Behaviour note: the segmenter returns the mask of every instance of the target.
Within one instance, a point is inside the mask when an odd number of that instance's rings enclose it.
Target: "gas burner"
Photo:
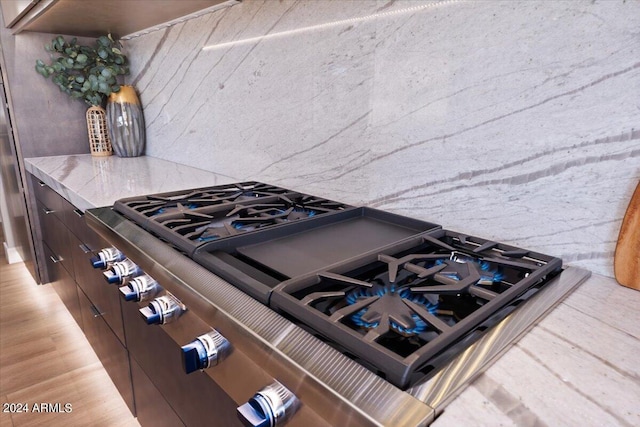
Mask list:
[[[238,223],[279,223],[286,222],[290,213],[293,211],[293,208],[282,204],[283,203],[272,203],[268,204],[239,205],[228,214],[228,216],[235,216]]]
[[[412,273],[411,280],[412,284],[411,291],[434,294],[450,294],[471,293],[490,300],[495,294],[488,292],[484,287],[482,291],[477,291],[475,287],[499,286],[504,276],[501,271],[502,267],[476,257],[452,250],[449,254],[411,254],[398,258],[383,254],[378,255],[378,261],[386,263],[388,267],[388,279],[390,283],[396,282],[399,272],[405,271],[404,276]]]
[[[229,215],[239,214],[243,217],[242,220],[252,221],[254,217],[259,223],[263,219],[269,219],[274,221],[274,223],[281,223],[303,219],[311,218],[321,214],[344,210],[347,206],[336,202],[311,196],[300,194],[290,194],[288,195],[280,195],[275,202],[244,205],[238,207]]]
[[[194,231],[184,234],[187,238],[200,242],[208,242],[260,229],[272,225],[288,222],[297,219],[307,218],[314,215],[297,214],[293,208],[283,209],[281,205],[261,204],[253,204],[255,205],[244,206],[240,205],[230,211],[224,216],[220,218],[213,218],[209,221],[192,224],[187,228]],[[180,232],[180,229],[174,229],[174,231]]]
[[[193,202],[189,202],[185,205],[181,204],[183,203],[178,203],[174,206],[170,205],[166,205],[162,207],[154,212],[150,214],[151,216],[160,215],[166,213],[180,213],[199,208],[201,205],[197,203]]]
[[[427,323],[403,301],[409,301],[420,306],[425,309],[431,314],[436,314],[438,302],[429,300],[420,294],[416,294],[406,287],[398,289],[394,284],[385,286],[374,286],[370,288],[357,288],[346,295],[346,302],[350,305],[355,305],[366,301],[368,305],[351,316],[351,321],[356,325],[366,330],[383,328],[386,333],[390,328],[406,337],[414,336],[426,331],[428,327]]]
[[[293,207],[280,204],[255,204],[253,205],[236,207],[229,215],[234,215],[237,217],[235,220],[239,227],[243,227],[250,223],[271,224],[279,224],[304,219],[311,218],[317,215],[318,211],[310,209]]]
[[[382,254],[377,255],[377,261],[361,269],[356,274],[318,273],[321,291],[309,293],[301,302],[325,314],[358,332],[365,341],[376,342],[382,340],[384,346],[400,354],[416,350],[473,313],[498,294],[497,290],[490,287],[500,287],[502,276],[494,266],[465,254],[456,251],[448,253],[413,253],[398,257]],[[406,338],[413,338],[410,344],[406,342]]]
[[[318,211],[312,209],[302,208],[294,208],[292,212],[289,215],[287,219],[290,221],[302,219],[311,218],[317,215]]]
[[[454,286],[463,279],[472,275],[476,285],[490,286],[501,282],[504,276],[500,268],[487,261],[475,259],[460,253],[453,252],[449,260],[437,260],[435,265],[446,265],[443,269],[436,274],[441,278],[443,277],[454,280],[455,282],[443,280],[446,284],[453,284]]]
[[[128,207],[134,211],[139,213],[147,217],[152,217],[168,213],[178,213],[188,210],[192,210],[208,206],[220,205],[224,201],[205,193],[197,192],[192,192],[178,197],[162,197],[150,196],[137,200],[132,200],[128,202]]]
[[[234,204],[239,203],[256,201],[257,199],[274,198],[291,192],[286,189],[257,182],[238,183],[192,190],[173,192],[123,199],[116,202],[115,206],[116,210],[135,220],[137,215],[145,217],[154,217],[177,212],[181,212],[184,208],[191,209],[201,209],[230,203]]]
[[[182,236],[190,241],[199,242],[208,242],[214,240],[239,234],[259,228],[261,224],[246,224],[241,222],[241,217],[237,215],[232,215],[228,210],[218,210],[209,214],[200,212],[188,211],[180,212],[180,216],[175,216],[157,221],[158,224],[170,230],[176,235]]]
[[[291,194],[289,195],[280,195],[277,200],[267,203],[259,203],[238,205],[226,215],[233,218],[233,227],[237,230],[249,231],[269,225],[281,224],[298,220],[312,218],[318,215],[343,210],[346,206],[338,203],[310,196],[297,194]]]
[[[245,223],[238,215],[228,219],[228,217],[221,221],[217,221],[209,223],[202,227],[197,228],[195,233],[188,237],[199,242],[208,242],[236,235],[255,230],[270,224],[267,221],[261,224],[257,223]]]

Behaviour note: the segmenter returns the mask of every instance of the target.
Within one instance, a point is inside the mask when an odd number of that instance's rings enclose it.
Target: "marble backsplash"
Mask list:
[[[261,180],[353,204],[362,204],[442,224],[446,227],[559,256],[566,261],[612,277],[612,260],[619,227],[629,199],[640,178],[640,2],[635,0],[585,1],[413,1],[245,0],[240,4],[164,29],[124,41],[133,71],[127,82],[137,86],[145,112],[148,155],[239,178]]]

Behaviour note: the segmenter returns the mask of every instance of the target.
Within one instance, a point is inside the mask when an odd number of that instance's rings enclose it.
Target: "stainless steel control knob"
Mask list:
[[[143,272],[134,262],[129,259],[123,259],[125,260],[113,263],[109,269],[103,272],[103,274],[108,283],[115,284],[124,284],[127,279],[143,274]]]
[[[166,324],[172,322],[179,317],[186,308],[180,301],[171,294],[167,294],[156,298],[151,301],[148,306],[138,310],[148,325],[157,324]]]
[[[276,381],[259,391],[245,404],[237,408],[237,413],[239,418],[244,425],[248,427],[272,427],[284,425],[298,409],[300,405],[299,401],[295,395],[280,383]]]
[[[134,301],[138,302],[151,300],[154,297],[160,292],[161,288],[156,280],[146,274],[131,279],[128,284],[119,288],[122,295],[126,301]]]
[[[181,347],[182,353],[183,366],[187,374],[199,370],[205,369],[216,365],[230,352],[231,348],[230,342],[215,329],[210,332],[200,336],[190,343]]]
[[[112,263],[124,260],[126,258],[122,252],[117,249],[113,247],[107,247],[109,248],[104,248],[99,251],[96,256],[90,258],[91,265],[97,269],[105,269]]]

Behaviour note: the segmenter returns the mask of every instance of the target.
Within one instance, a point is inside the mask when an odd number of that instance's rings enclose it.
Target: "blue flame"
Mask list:
[[[196,240],[200,242],[207,242],[211,241],[216,240],[220,237],[218,236],[212,236],[202,237],[203,236],[199,237]]]
[[[296,208],[295,207],[294,212],[300,213],[304,213],[308,216],[306,217],[312,217],[316,215],[317,213],[317,212],[311,209],[303,208]]]
[[[491,273],[491,276],[483,276],[481,273],[481,279],[489,281],[493,281],[495,283],[500,283],[504,277],[503,273],[497,269],[491,270],[491,266],[488,262],[481,260],[479,264],[481,270],[486,272]]]
[[[356,313],[351,316],[351,319],[357,326],[362,327],[368,329],[374,329],[379,326],[379,321],[377,322],[367,322],[362,319],[362,317],[367,311],[367,309],[365,308]]]
[[[233,221],[232,223],[231,221],[231,225],[234,229],[238,230],[241,230],[247,227],[247,225],[237,221]]]
[[[421,333],[425,331],[428,327],[427,323],[422,320],[419,316],[415,314],[410,314],[413,320],[415,325],[413,328],[405,328],[399,325],[392,321],[391,323],[391,327],[396,330],[400,333],[404,335],[416,335]]]

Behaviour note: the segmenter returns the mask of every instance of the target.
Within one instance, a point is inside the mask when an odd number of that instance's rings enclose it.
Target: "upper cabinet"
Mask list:
[[[15,34],[22,31],[29,31],[90,37],[96,37],[109,33],[113,34],[115,38],[120,38],[182,17],[211,7],[237,4],[238,0],[227,1],[223,0],[80,0],[0,0],[6,26]]]
[[[4,19],[4,23],[7,28],[11,27],[34,6],[38,3],[39,0],[0,0],[0,4],[2,8],[2,11]]]

